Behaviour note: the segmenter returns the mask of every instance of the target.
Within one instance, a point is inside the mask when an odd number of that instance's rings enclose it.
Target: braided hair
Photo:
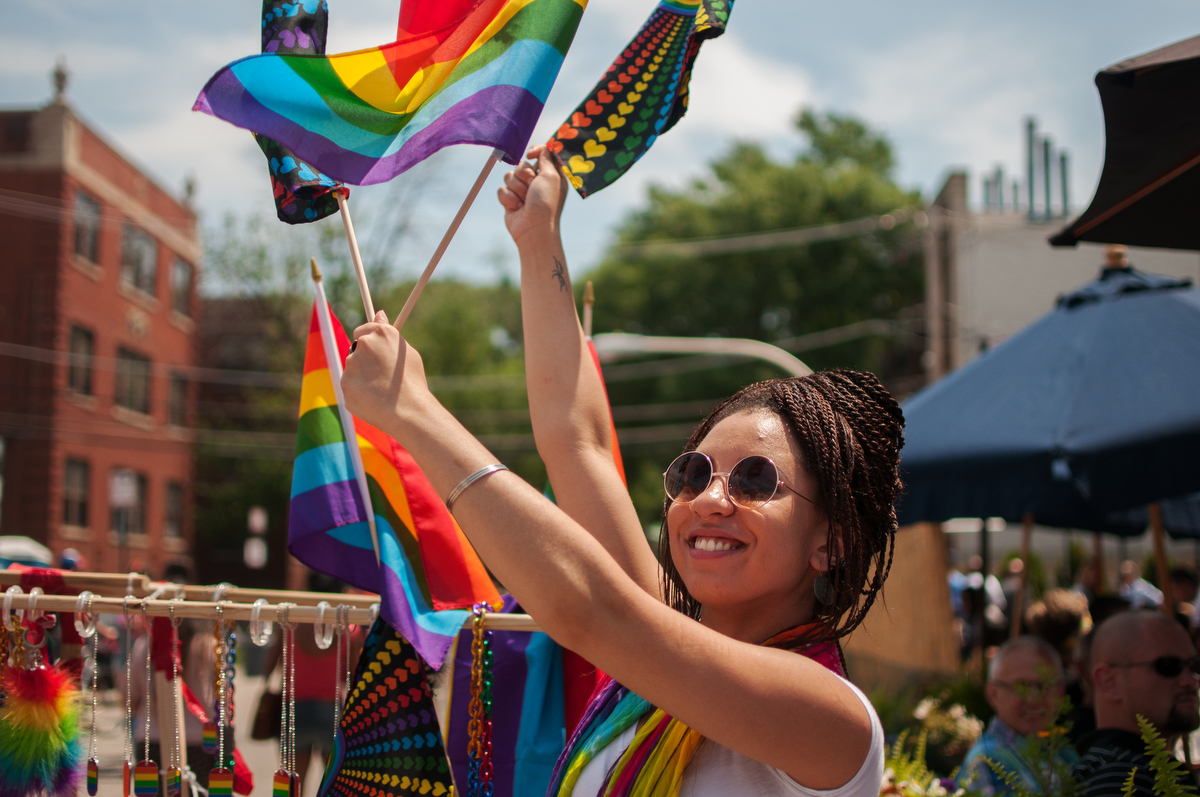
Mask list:
[[[741,412],[758,409],[775,413],[801,446],[805,468],[816,478],[818,505],[829,520],[827,545],[831,555],[828,577],[833,601],[817,608],[829,635],[836,640],[845,637],[864,620],[891,569],[897,521],[894,503],[902,488],[899,472],[899,452],[903,445],[904,416],[898,404],[873,374],[849,370],[834,370],[797,377],[765,381],[749,386],[717,406],[689,439],[683,451],[694,451],[719,421]],[[667,518],[671,500],[665,498],[659,547],[664,596],[669,605],[694,619],[700,619],[701,605],[690,595],[671,557]]]

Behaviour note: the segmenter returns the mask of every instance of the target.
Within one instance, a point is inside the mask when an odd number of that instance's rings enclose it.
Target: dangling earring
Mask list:
[[[814,590],[817,600],[823,605],[827,606],[833,603],[834,598],[833,589],[827,574],[821,573],[814,582]]]

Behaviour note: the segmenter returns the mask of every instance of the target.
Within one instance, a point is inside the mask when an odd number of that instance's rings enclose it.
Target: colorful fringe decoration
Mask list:
[[[0,711],[0,797],[23,797],[34,794],[52,797],[72,797],[78,792],[83,751],[79,737],[80,692],[75,680],[65,671],[57,667],[36,667],[32,669],[5,666],[2,678],[4,704]]]
[[[478,144],[503,150],[506,163],[518,164],[576,31],[587,0],[403,0],[397,41],[377,47],[333,56],[264,53],[239,60],[220,70],[203,89],[192,108],[274,139],[332,179],[359,185],[388,181],[447,145]]]
[[[327,304],[319,282],[306,350],[289,517],[289,552],[309,567],[381,596],[381,617],[397,630],[433,668],[440,668],[447,651],[466,618],[469,607],[479,602],[499,605],[499,595],[478,556],[411,455],[389,436],[349,414],[341,403],[340,374],[350,342]],[[376,561],[375,539],[380,559]]]
[[[614,182],[684,115],[688,107],[690,75],[702,42],[723,34],[734,0],[662,0],[634,39],[608,69],[603,77],[547,144],[580,196],[586,197]]]

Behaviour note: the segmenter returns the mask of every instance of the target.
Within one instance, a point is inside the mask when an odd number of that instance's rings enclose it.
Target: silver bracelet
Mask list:
[[[466,489],[477,481],[495,472],[509,470],[504,464],[494,463],[483,467],[472,473],[466,477],[455,487],[446,500],[447,509],[451,512],[455,502]]]

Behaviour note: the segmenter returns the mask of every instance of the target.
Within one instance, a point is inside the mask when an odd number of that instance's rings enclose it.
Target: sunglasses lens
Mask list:
[[[774,495],[779,482],[778,472],[773,462],[768,458],[761,456],[753,456],[740,461],[729,474],[729,486],[730,496],[735,503],[747,507],[758,507],[768,502]]]
[[[1186,665],[1193,673],[1197,673],[1200,668],[1200,659],[1196,658],[1186,659],[1176,656],[1164,656],[1153,660],[1153,667],[1156,673],[1163,677],[1172,678],[1178,677]]]
[[[675,459],[664,474],[665,493],[671,500],[686,503],[692,501],[708,487],[712,477],[712,465],[707,457],[697,452],[688,452]]]

